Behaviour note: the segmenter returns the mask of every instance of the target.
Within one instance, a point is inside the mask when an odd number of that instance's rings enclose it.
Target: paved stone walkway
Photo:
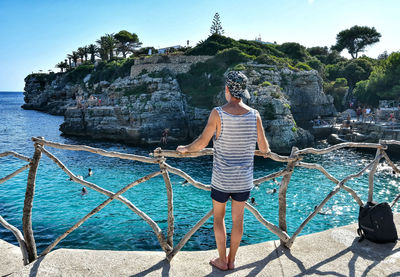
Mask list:
[[[185,251],[178,253],[171,263],[166,262],[164,252],[134,251],[113,251],[61,249],[53,251],[46,256],[25,267],[22,266],[22,257],[18,248],[0,240],[0,275],[19,276],[295,276],[314,275],[337,276],[400,276],[400,243],[376,244],[365,240],[359,243],[356,234],[357,225],[354,224],[317,233],[298,237],[290,251],[279,246],[279,241],[273,241],[241,247],[238,253],[236,270],[222,272],[210,266],[207,262],[217,254],[216,250],[191,252]],[[400,214],[396,214],[395,220],[398,231],[400,231]],[[265,232],[261,228],[259,232]]]

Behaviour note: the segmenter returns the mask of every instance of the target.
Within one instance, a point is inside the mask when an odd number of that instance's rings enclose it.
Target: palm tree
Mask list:
[[[84,47],[79,47],[77,50],[77,52],[81,59],[81,63],[83,63],[83,59],[86,53],[86,51]]]
[[[95,61],[95,56],[98,52],[99,50],[97,46],[93,44],[91,44],[87,47],[88,49],[88,53],[91,54],[91,62],[94,63]]]
[[[66,66],[66,68],[65,66],[66,72],[69,67],[70,69],[70,64],[68,64],[68,59],[64,59],[64,62]]]
[[[98,43],[99,47],[98,48],[98,52],[102,60],[108,60],[108,52],[106,38],[107,37],[103,36],[98,40],[95,42]]]
[[[72,60],[71,55],[67,55],[67,56],[69,63],[69,68],[71,68],[71,58]]]
[[[60,68],[62,73],[63,71],[63,70],[68,68],[68,65],[66,61],[63,61],[61,62],[56,65],[56,68]]]
[[[88,54],[90,53],[89,50],[88,46],[83,47],[84,50],[85,62],[87,62],[88,58]]]
[[[117,46],[118,41],[114,36],[114,34],[106,34],[106,36],[107,48],[110,54],[110,60],[112,60],[114,56],[114,51]]]
[[[79,56],[77,52],[75,51],[73,51],[71,56],[71,54],[68,55],[68,58],[72,59],[74,63],[74,67],[78,66],[77,65],[77,62],[79,58]]]
[[[108,50],[110,60],[112,60],[114,55],[114,51],[117,45],[118,41],[114,36],[114,34],[105,34],[106,49]]]

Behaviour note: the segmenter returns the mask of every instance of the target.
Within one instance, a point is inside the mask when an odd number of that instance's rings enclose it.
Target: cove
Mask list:
[[[57,237],[106,198],[90,189],[87,195],[80,195],[81,186],[72,182],[57,166],[44,156],[39,166],[33,214],[33,228],[39,252]],[[22,94],[8,93],[0,93],[0,117],[3,123],[0,129],[0,152],[12,150],[31,157],[33,152],[31,136],[43,136],[48,140],[70,144],[83,144],[108,150],[144,155],[148,155],[153,149],[129,147],[114,143],[95,142],[80,139],[60,137],[58,126],[62,121],[62,117],[53,116],[34,111],[26,111],[19,108],[23,101]],[[117,202],[113,202],[60,243],[59,247],[74,248],[129,250],[160,250],[158,243],[150,227],[123,205]],[[110,190],[117,191],[125,185],[157,169],[157,166],[101,157],[90,153],[52,150],[52,152],[76,174],[85,176],[89,167],[93,169],[94,175],[86,179]],[[288,201],[287,212],[288,231],[291,235],[297,227],[335,185],[321,174],[309,169],[296,169],[289,186],[287,197]],[[176,242],[211,208],[209,193],[182,183],[183,179],[171,175],[174,192],[175,222],[175,238]],[[165,187],[161,176],[133,188],[124,196],[154,219],[162,229],[166,230],[167,206]],[[311,233],[354,222],[358,213],[358,206],[348,194],[339,192],[326,206],[329,213],[315,217],[301,234]],[[372,154],[346,150],[339,150],[333,153],[321,156],[306,156],[306,162],[319,163],[338,179],[360,170],[374,158]],[[25,172],[0,186],[0,213],[7,221],[21,229],[22,209],[27,173]],[[257,201],[256,207],[265,218],[277,225],[278,204],[277,194],[267,193],[278,186],[273,182],[267,182],[252,190],[252,195]],[[185,171],[197,180],[206,184],[210,184],[212,157],[201,157],[189,159],[167,159],[170,164]],[[380,166],[376,175],[375,190],[375,200],[380,201],[391,201],[399,191],[390,167]],[[249,212],[245,213],[245,229],[242,244],[251,244],[277,238],[262,226]],[[200,250],[215,248],[211,219],[190,239],[184,250]],[[256,157],[254,178],[257,178],[284,168],[284,164]],[[24,162],[11,158],[0,159],[0,176],[3,177],[22,166]],[[368,182],[366,175],[362,178],[347,183],[366,201]],[[0,238],[15,243],[13,236],[9,231],[2,228],[0,232]],[[323,143],[319,147],[327,147]]]

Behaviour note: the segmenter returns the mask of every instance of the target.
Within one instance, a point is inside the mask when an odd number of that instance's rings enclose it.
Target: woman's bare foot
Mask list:
[[[215,258],[211,260],[210,259],[210,264],[215,267],[223,271],[228,270],[228,266],[226,262],[227,261],[223,261],[219,258]]]
[[[235,267],[234,261],[228,261],[227,265],[229,270],[233,270]]]

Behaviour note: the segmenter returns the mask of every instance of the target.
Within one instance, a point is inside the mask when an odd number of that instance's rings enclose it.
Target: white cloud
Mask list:
[[[313,4],[314,0],[307,0],[309,4]]]

